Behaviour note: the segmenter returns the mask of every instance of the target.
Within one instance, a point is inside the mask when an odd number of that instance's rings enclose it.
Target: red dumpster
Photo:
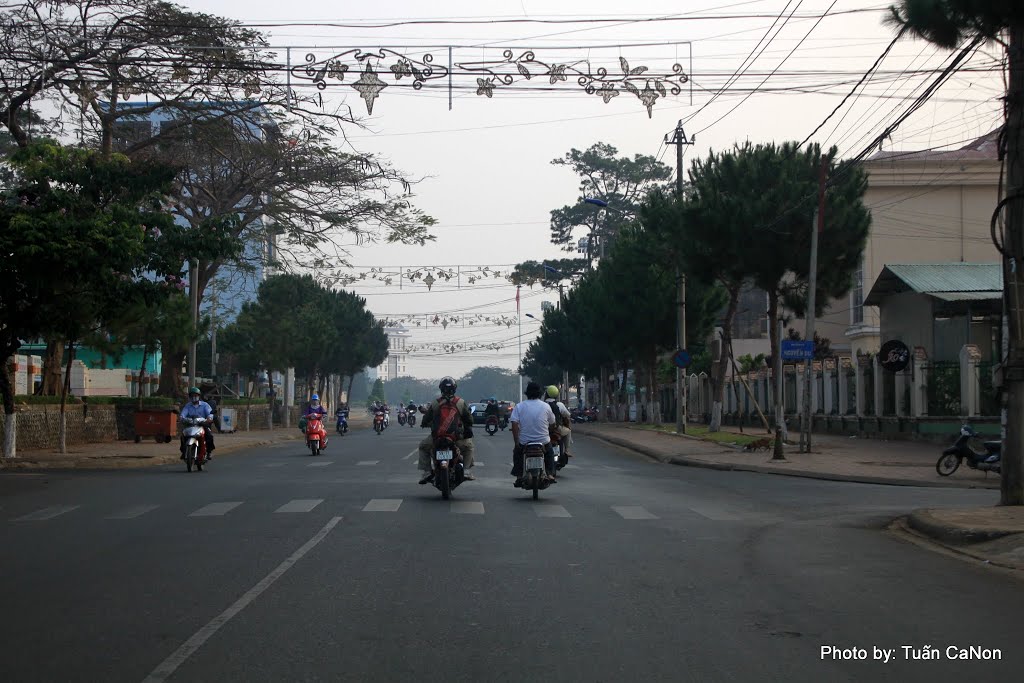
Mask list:
[[[142,437],[155,437],[156,441],[169,443],[173,437],[177,435],[177,414],[172,411],[164,409],[165,410],[139,410],[135,412],[134,419],[135,442],[139,443]]]

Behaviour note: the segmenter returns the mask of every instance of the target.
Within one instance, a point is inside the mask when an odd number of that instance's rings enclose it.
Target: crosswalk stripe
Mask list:
[[[482,502],[470,501],[452,501],[450,505],[450,510],[452,513],[463,514],[485,514],[484,506]]]
[[[106,517],[106,519],[113,520],[121,520],[137,518],[159,507],[159,505],[135,505],[137,506],[130,507],[119,512]]]
[[[706,503],[696,502],[692,500],[688,502],[686,507],[709,520],[718,521],[740,521],[744,517],[731,512],[724,508],[714,503]]]
[[[323,502],[323,499],[295,499],[275,510],[276,513],[304,513],[309,512],[318,505]]]
[[[333,464],[333,461],[320,461],[307,464],[307,467],[325,467],[329,465]]]
[[[571,517],[571,515],[563,506],[555,504],[542,504],[534,506],[534,511],[538,517],[567,518]]]
[[[356,464],[359,466],[368,466],[377,465],[379,462],[379,460],[367,460],[363,461],[358,461]]]
[[[658,519],[657,516],[651,513],[641,506],[612,506],[612,509],[623,518],[629,520],[652,519]]]
[[[402,502],[402,499],[372,499],[364,506],[363,511],[370,512],[397,512]]]
[[[219,502],[209,504],[191,513],[189,517],[212,516],[221,516],[242,504],[242,502]]]
[[[14,521],[41,521],[48,520],[76,509],[81,506],[53,506],[41,509],[34,512],[15,519]]]

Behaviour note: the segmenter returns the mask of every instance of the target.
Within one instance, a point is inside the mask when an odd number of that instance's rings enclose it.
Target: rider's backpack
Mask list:
[[[445,437],[455,441],[460,440],[463,436],[464,427],[461,412],[459,408],[461,398],[454,396],[449,399],[443,397],[438,399],[435,403],[433,414],[432,432],[435,438]]]

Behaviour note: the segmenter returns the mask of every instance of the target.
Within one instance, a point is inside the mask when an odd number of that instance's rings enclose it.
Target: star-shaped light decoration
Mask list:
[[[380,80],[376,73],[373,69],[371,64],[367,61],[365,70],[358,80],[352,84],[352,87],[360,93],[361,98],[365,100],[367,105],[368,114],[372,115],[373,103],[383,89],[387,87],[387,84]]]
[[[433,283],[436,281],[432,274],[428,273],[426,277],[423,280],[424,284],[426,284],[428,288],[428,291],[430,291]]]
[[[658,91],[651,87],[650,81],[648,81],[645,86],[644,90],[637,95],[647,109],[649,117],[650,119],[652,116],[652,108],[656,101],[660,96]]]

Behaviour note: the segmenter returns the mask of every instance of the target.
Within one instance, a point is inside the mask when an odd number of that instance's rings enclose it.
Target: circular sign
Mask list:
[[[691,358],[687,350],[679,349],[673,356],[672,361],[677,367],[685,369],[691,363]]]
[[[883,344],[879,352],[879,362],[885,370],[895,373],[904,370],[910,362],[910,352],[907,346],[902,342],[898,340],[890,340]]]

